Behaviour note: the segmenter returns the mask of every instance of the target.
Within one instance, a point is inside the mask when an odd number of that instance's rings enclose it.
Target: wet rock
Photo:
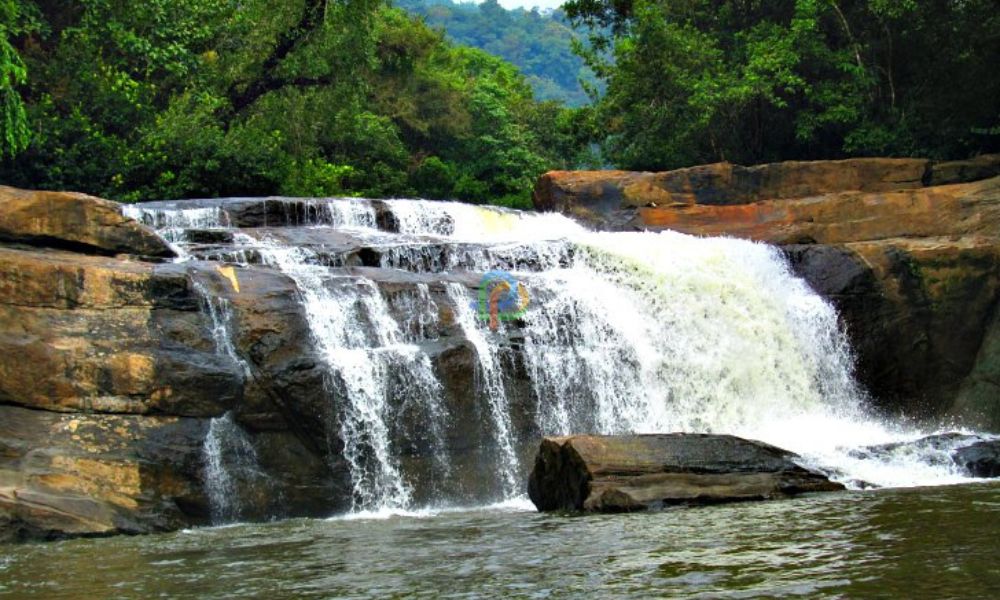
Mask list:
[[[985,331],[982,343],[970,374],[963,381],[955,402],[950,411],[950,416],[959,422],[972,426],[983,427],[990,431],[1000,432],[1000,305],[994,308],[992,321]]]
[[[855,458],[867,460],[897,460],[903,457],[908,457],[935,466],[944,466],[957,465],[973,477],[989,478],[1000,477],[1000,439],[992,439],[979,435],[956,432],[950,432],[926,436],[915,440],[889,443],[852,450],[849,454]]]
[[[957,449],[981,441],[983,437],[959,432],[950,432],[926,436],[914,440],[895,442],[864,447],[851,450],[848,454],[854,458],[865,460],[887,460],[905,455],[920,456],[924,457],[924,461],[942,465],[950,464],[951,454]]]
[[[678,503],[708,503],[776,498],[807,492],[842,490],[843,486],[796,464],[794,454],[766,444],[726,435],[692,434],[651,434],[645,435],[548,437],[542,440],[529,481],[529,495],[539,510],[581,510],[591,512],[615,512],[645,510]]]
[[[100,535],[171,530],[193,523],[207,522],[207,502],[197,475],[200,471],[200,449],[206,422],[174,417],[144,417],[125,415],[60,414],[0,405],[0,522],[7,521],[6,536],[20,539],[63,537],[69,535]]]
[[[1000,440],[984,440],[959,449],[954,454],[954,461],[968,472],[972,477],[991,478],[1000,477]]]
[[[961,237],[899,238],[839,245],[790,245],[783,248],[797,274],[806,279],[816,291],[835,303],[857,357],[857,375],[876,399],[879,407],[895,412],[902,411],[914,417],[937,417],[946,413],[973,427],[1000,427],[1000,406],[996,402],[996,378],[1000,344],[995,343],[997,299],[1000,295],[1000,243],[984,236]]]
[[[0,185],[0,241],[70,250],[84,253],[109,255],[128,254],[151,257],[167,258],[175,255],[168,245],[152,231],[122,214],[120,206],[116,203],[78,193],[23,190]]]

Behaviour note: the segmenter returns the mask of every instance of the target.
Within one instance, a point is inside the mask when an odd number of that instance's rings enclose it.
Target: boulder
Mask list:
[[[958,449],[953,456],[954,461],[968,472],[972,477],[991,478],[1000,477],[1000,440],[983,440],[966,447]]]
[[[78,193],[23,190],[0,185],[0,241],[64,249],[91,254],[113,255],[118,254],[130,254],[149,257],[168,258],[176,256],[168,244],[146,227],[123,215],[120,207],[117,203]]]
[[[803,468],[794,461],[796,454],[762,443],[726,435],[677,434],[547,437],[541,442],[529,480],[529,497],[540,511],[579,510],[591,512],[619,512],[652,509],[679,503],[709,503],[777,498],[807,492],[844,490],[841,484],[830,481],[822,474]]]

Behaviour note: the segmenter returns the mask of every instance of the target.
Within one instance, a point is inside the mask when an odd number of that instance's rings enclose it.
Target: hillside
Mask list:
[[[588,97],[580,83],[580,79],[593,83],[594,77],[581,58],[572,52],[572,40],[577,36],[561,10],[546,12],[520,9],[508,10],[499,5],[496,0],[487,0],[481,4],[453,2],[449,0],[396,0],[395,5],[421,17],[432,27],[442,29],[453,42],[482,49],[514,64],[523,72],[540,100],[560,100],[571,106],[579,106],[588,102]]]

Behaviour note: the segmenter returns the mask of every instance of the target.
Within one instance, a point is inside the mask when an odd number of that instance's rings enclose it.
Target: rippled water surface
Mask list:
[[[781,501],[673,509],[658,513],[590,516],[542,515],[527,510],[481,509],[382,519],[297,520],[260,525],[243,525],[148,536],[82,540],[0,547],[0,598],[284,598],[505,597],[548,598],[607,597],[624,598],[676,597],[731,598],[790,596],[833,598],[995,598],[1000,590],[1000,483],[941,487],[839,493]]]

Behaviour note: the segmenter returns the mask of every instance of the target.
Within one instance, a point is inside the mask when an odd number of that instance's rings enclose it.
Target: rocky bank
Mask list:
[[[855,159],[838,161],[788,162],[750,167],[721,163],[659,173],[612,171],[549,172],[539,179],[533,197],[537,209],[560,211],[594,227],[607,230],[671,230],[702,236],[725,235],[782,245],[795,271],[838,307],[858,356],[858,375],[880,408],[917,417],[947,418],[976,427],[1000,430],[1000,179],[1000,154],[962,161],[938,162],[921,159]]]

